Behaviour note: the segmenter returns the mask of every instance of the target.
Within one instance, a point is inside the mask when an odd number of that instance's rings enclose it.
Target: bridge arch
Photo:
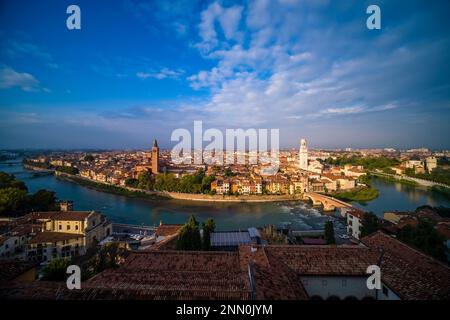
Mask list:
[[[343,208],[347,207],[348,208],[352,207],[351,205],[337,199],[331,197],[316,193],[312,192],[305,192],[302,197],[306,200],[311,200],[314,206],[322,206],[325,212],[326,211],[333,211],[337,209],[338,208]]]

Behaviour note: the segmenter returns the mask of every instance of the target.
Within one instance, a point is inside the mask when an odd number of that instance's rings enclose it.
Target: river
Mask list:
[[[0,162],[0,171],[11,173],[26,183],[30,192],[34,192],[40,189],[54,190],[58,199],[74,200],[75,210],[98,210],[105,214],[114,222],[151,225],[157,225],[162,221],[166,223],[184,223],[190,214],[195,214],[199,221],[204,221],[210,217],[214,218],[218,230],[236,230],[272,224],[278,226],[285,224],[291,224],[294,230],[305,230],[322,229],[325,222],[332,218],[335,222],[336,233],[341,234],[345,227],[329,215],[325,215],[319,210],[303,202],[261,203],[212,203],[172,200],[157,201],[136,199],[97,191],[73,183],[58,179],[52,175],[42,176],[35,176],[33,171],[24,169],[20,162],[15,162],[11,165]],[[391,182],[387,182],[374,178],[373,185],[380,190],[380,197],[364,205],[358,204],[354,205],[368,211],[372,211],[381,216],[385,210],[412,210],[423,204],[450,206],[450,201],[438,194],[431,193],[422,189]]]

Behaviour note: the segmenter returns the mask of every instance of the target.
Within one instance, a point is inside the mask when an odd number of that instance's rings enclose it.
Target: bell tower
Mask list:
[[[306,139],[301,139],[300,143],[299,156],[299,168],[303,170],[307,170],[308,168],[308,153]]]
[[[152,150],[152,154],[151,161],[152,161],[151,166],[152,174],[157,174],[159,171],[159,149],[156,138],[155,140],[154,138]]]

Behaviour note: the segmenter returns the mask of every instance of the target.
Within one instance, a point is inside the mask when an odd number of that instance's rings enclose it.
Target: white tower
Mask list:
[[[307,148],[306,139],[302,138],[300,142],[299,157],[299,168],[303,170],[307,170],[308,166],[308,152]]]

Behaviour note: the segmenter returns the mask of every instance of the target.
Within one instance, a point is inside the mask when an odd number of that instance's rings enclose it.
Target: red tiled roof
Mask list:
[[[326,245],[326,241],[324,239],[310,238],[302,238],[302,240],[303,244],[308,245]]]
[[[446,223],[439,223],[436,228],[439,234],[445,237],[445,239],[450,239],[450,224]]]
[[[28,242],[29,244],[48,243],[56,242],[74,239],[82,238],[85,236],[81,234],[64,233],[60,232],[39,232]]]
[[[366,248],[361,246],[335,246],[331,245],[309,246],[292,246],[283,245],[279,246],[268,246],[264,249],[274,256],[281,260],[293,270],[301,275],[327,275],[366,276],[367,267],[372,264],[376,263],[377,257],[373,252]]]
[[[381,266],[382,281],[403,299],[416,300],[450,299],[450,268],[441,262],[414,249],[392,237],[379,231],[361,239],[369,248],[378,250],[383,249],[384,253]]]
[[[34,264],[32,263],[20,261],[13,261],[9,260],[11,261],[1,261],[0,264],[0,283],[12,280],[17,277],[34,267]]]
[[[75,221],[82,221],[86,219],[92,212],[93,211],[55,211],[51,212],[37,212],[33,213],[33,217],[36,219],[46,219],[61,220],[68,221],[66,220]]]
[[[168,236],[173,235],[178,233],[179,231],[183,226],[183,224],[163,224],[157,227],[155,232],[157,236]]]
[[[308,296],[298,275],[294,272],[284,263],[270,253],[265,246],[250,246],[246,245],[239,247],[239,253],[241,269],[243,273],[248,272],[249,264],[254,282],[254,290],[256,295],[255,299],[262,300],[266,299],[269,300],[307,300]]]
[[[250,298],[250,291],[248,278],[240,271],[237,253],[221,252],[171,251],[151,251],[132,253],[121,267],[111,270],[106,270],[86,282],[85,287],[92,288],[90,298],[113,297],[117,298],[122,295],[137,294],[139,298],[152,299],[241,299],[245,300]]]
[[[361,219],[364,217],[365,213],[364,211],[354,208],[351,209],[351,210],[347,212],[347,215],[349,215],[349,214],[358,218]]]

